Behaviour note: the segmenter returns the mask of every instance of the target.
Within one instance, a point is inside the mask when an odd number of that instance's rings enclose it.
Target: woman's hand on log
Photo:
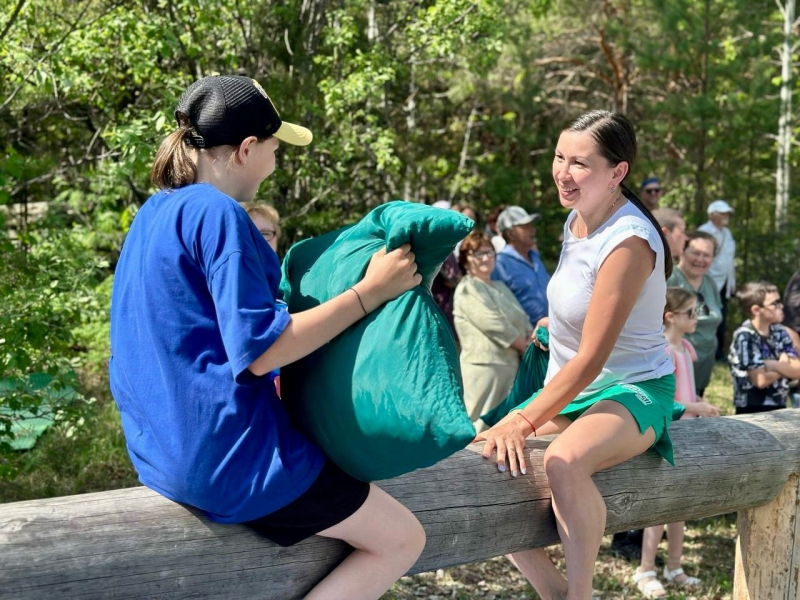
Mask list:
[[[485,439],[484,449],[482,454],[484,458],[490,458],[493,451],[496,451],[496,462],[499,471],[504,472],[506,468],[506,461],[511,472],[512,477],[516,477],[519,473],[526,474],[527,468],[524,453],[525,449],[526,429],[531,428],[524,419],[517,417],[515,412],[512,418],[500,422],[490,429],[479,434],[476,440],[480,438]]]

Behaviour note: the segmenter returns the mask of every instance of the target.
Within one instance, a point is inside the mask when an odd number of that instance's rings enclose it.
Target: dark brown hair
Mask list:
[[[768,282],[761,281],[757,282],[749,282],[745,284],[736,292],[736,296],[739,301],[741,309],[749,318],[751,315],[751,308],[754,306],[762,306],[767,294],[772,293],[779,293],[778,289],[775,285]]]
[[[627,162],[629,171],[626,175],[630,174],[637,152],[637,142],[633,127],[628,119],[622,114],[601,110],[595,110],[582,115],[572,122],[565,131],[590,133],[597,144],[600,153],[610,165],[616,165],[622,162]],[[669,246],[659,224],[650,211],[642,202],[624,183],[620,183],[623,195],[637,207],[652,223],[661,239],[664,250],[664,257],[665,279],[672,275],[673,263]]]
[[[492,247],[491,239],[485,232],[474,230],[466,236],[461,245],[459,251],[458,263],[462,273],[467,273],[467,260],[468,256],[479,250],[482,246],[487,245]]]

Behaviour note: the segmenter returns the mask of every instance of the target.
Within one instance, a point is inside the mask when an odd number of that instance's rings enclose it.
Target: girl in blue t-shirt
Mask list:
[[[340,470],[293,426],[267,374],[316,350],[380,305],[421,283],[410,246],[374,254],[362,280],[343,294],[311,310],[291,315],[277,306],[279,260],[238,202],[252,201],[260,184],[273,172],[279,140],[299,147],[310,143],[312,135],[307,129],[282,121],[266,93],[253,79],[237,76],[210,76],[191,85],[181,98],[175,114],[180,128],[163,141],[154,160],[151,179],[160,189],[138,211],[121,251],[112,294],[110,381],[113,395],[119,406],[129,454],[143,484],[173,500],[201,509],[211,520],[223,523],[245,523],[284,547],[316,535],[344,540],[356,550],[306,595],[310,599],[377,599],[416,562],[425,544],[425,530],[410,511],[376,486],[359,481]]]

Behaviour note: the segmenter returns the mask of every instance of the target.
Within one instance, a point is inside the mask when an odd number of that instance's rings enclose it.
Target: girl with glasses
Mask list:
[[[669,352],[675,367],[675,401],[686,407],[682,419],[718,416],[720,410],[696,395],[692,362],[697,357],[694,348],[684,336],[696,330],[699,312],[698,299],[695,293],[676,287],[669,287],[667,291],[663,319],[665,335],[669,345]],[[664,598],[667,594],[658,578],[655,566],[655,557],[664,529],[664,525],[645,528],[643,538],[641,564],[632,577],[644,598]],[[668,535],[668,558],[663,574],[666,581],[678,587],[692,587],[701,583],[698,578],[686,576],[681,566],[683,544],[684,522],[666,524]]]

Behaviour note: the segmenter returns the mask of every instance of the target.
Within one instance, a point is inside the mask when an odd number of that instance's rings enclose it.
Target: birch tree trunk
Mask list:
[[[781,73],[780,112],[779,122],[776,179],[776,191],[775,224],[776,230],[781,231],[785,226],[787,215],[790,190],[790,166],[789,162],[792,140],[791,80],[793,63],[792,58],[792,33],[795,17],[795,0],[786,0],[783,6],[778,2],[784,17],[784,38],[782,47],[780,52],[782,65]]]

